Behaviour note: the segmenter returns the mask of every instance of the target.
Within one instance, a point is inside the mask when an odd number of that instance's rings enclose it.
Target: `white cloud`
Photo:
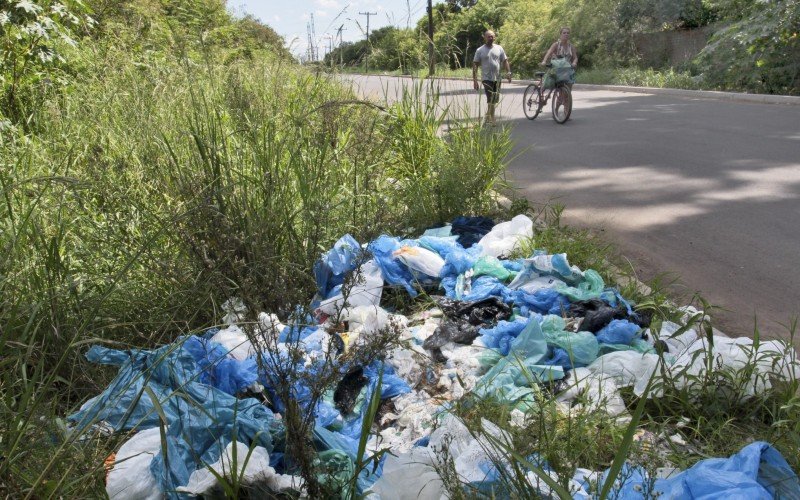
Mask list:
[[[321,17],[328,17],[328,12],[321,10],[316,10],[315,13],[316,16]]]
[[[277,22],[276,23],[281,21],[281,17],[277,15],[274,15],[273,17],[273,21]]]
[[[337,9],[341,8],[341,4],[336,0],[316,0],[315,3],[318,6],[322,8],[328,8]]]

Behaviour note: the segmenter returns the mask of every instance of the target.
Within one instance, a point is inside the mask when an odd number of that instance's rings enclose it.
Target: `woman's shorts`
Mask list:
[[[483,80],[482,82],[485,92],[487,98],[487,102],[491,104],[495,104],[499,102],[499,99],[501,83],[500,81],[493,81]]]

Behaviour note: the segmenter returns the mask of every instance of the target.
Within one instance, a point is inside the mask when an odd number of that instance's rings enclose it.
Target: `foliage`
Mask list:
[[[783,0],[771,2],[754,2],[732,23],[715,34],[710,42],[695,60],[696,68],[707,85],[718,88],[768,93],[800,94],[800,3],[795,0]],[[735,9],[739,4],[735,2],[724,3],[726,12]]]
[[[692,75],[688,72],[682,72],[669,68],[662,70],[656,70],[651,68],[641,69],[630,67],[626,68],[597,69],[581,71],[579,77],[580,83],[621,85],[647,87],[698,90],[710,88],[702,82],[700,78]]]
[[[213,1],[169,2],[96,0],[92,6],[99,22],[65,57],[70,83],[27,109],[29,126],[0,126],[0,367],[0,496],[102,497],[104,459],[126,436],[100,439],[70,435],[58,420],[105,386],[112,374],[88,365],[81,355],[89,342],[148,348],[221,321],[220,303],[236,294],[254,311],[268,310],[286,317],[317,290],[310,268],[321,252],[346,232],[365,242],[383,232],[401,233],[412,215],[420,226],[494,205],[489,191],[502,167],[506,142],[467,128],[442,137],[412,98],[405,111],[386,112],[359,100],[329,77],[304,71],[271,47],[273,31],[251,20],[234,20]],[[419,182],[413,202],[392,183],[413,183],[398,170],[402,153],[392,134],[398,129],[417,130],[415,138],[437,152],[435,166],[443,181],[427,189]],[[289,417],[295,449],[305,449],[308,427]],[[444,153],[457,144],[470,156],[469,175],[458,175],[463,157],[448,158]],[[447,191],[460,176],[469,195],[460,199]],[[319,382],[321,391],[336,382],[339,372]],[[53,72],[41,65],[41,72],[52,77]]]
[[[20,0],[3,2],[0,7],[0,120],[6,117],[14,122],[21,122],[30,113],[31,109],[43,100],[48,92],[48,87],[65,85],[62,69],[65,62],[63,54],[65,48],[76,45],[74,37],[83,29],[91,25],[93,21],[79,0],[63,2],[52,0]]]
[[[472,7],[449,17],[434,34],[434,41],[436,49],[437,61],[444,63],[453,69],[461,67],[471,67],[475,50],[483,44],[483,33],[491,28],[498,35],[497,42],[502,45],[502,24],[511,11],[512,0],[482,0]]]

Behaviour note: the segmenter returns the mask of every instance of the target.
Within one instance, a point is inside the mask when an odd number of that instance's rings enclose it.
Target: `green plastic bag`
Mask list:
[[[547,90],[555,88],[556,82],[555,76],[552,71],[547,71],[544,76],[542,81],[543,83],[543,89]]]
[[[595,298],[599,298],[605,287],[602,277],[595,270],[589,269],[584,272],[583,280],[574,287],[563,285],[556,287],[555,290],[569,298],[572,302],[588,300]]]
[[[560,347],[568,353],[574,366],[586,366],[592,363],[598,356],[600,348],[599,344],[594,334],[585,331],[571,332],[565,330],[566,324],[563,318],[555,315],[547,315],[542,322],[542,327],[543,333],[548,345]]]
[[[494,277],[501,281],[505,282],[514,277],[516,273],[506,269],[498,259],[492,256],[482,256],[475,264],[472,269],[473,271],[473,278],[483,275],[486,275]]]
[[[548,352],[547,342],[538,321],[531,319],[525,328],[512,343],[510,353],[498,361],[491,370],[480,379],[475,389],[476,394],[480,396],[491,396],[501,402],[515,403],[531,394],[531,385],[535,383],[552,381],[561,379],[565,375],[562,367],[540,364],[546,359]]]

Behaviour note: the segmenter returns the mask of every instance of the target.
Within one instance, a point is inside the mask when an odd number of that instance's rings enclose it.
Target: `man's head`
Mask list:
[[[494,31],[490,30],[488,30],[484,32],[484,40],[486,45],[490,46],[492,45],[494,41],[496,36]]]

